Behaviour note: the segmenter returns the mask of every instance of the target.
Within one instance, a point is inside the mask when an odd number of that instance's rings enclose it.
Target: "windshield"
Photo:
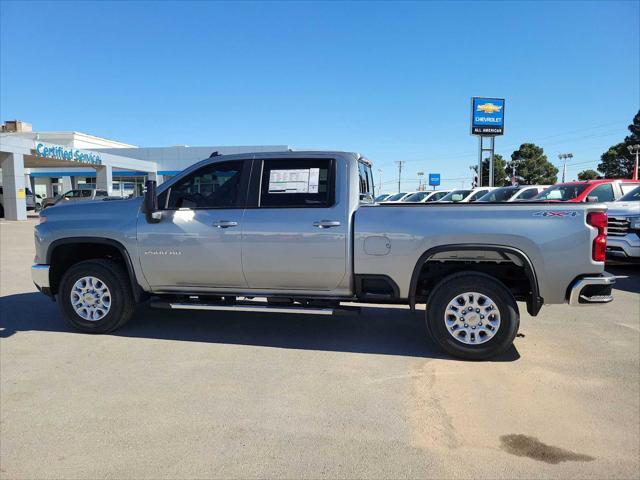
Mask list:
[[[406,192],[402,192],[393,195],[386,199],[386,201],[397,201],[401,199],[402,197],[406,195]]]
[[[444,202],[449,201],[458,202],[462,200],[471,193],[471,190],[454,190],[443,197],[440,201]]]
[[[477,200],[480,202],[501,202],[509,200],[518,190],[517,188],[509,187],[494,189],[486,194]]]
[[[390,196],[387,194],[381,194],[375,198],[375,202],[380,202],[384,200]]]
[[[410,195],[402,201],[405,202],[420,202],[426,198],[429,192],[417,192],[415,193]]]
[[[619,201],[640,201],[640,186],[632,190],[620,198]]]
[[[545,200],[568,201],[575,199],[583,192],[584,192],[590,184],[558,184],[547,189],[534,198],[536,200]]]

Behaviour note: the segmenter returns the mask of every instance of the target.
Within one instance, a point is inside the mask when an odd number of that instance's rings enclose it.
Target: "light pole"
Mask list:
[[[418,191],[422,191],[423,190],[422,185],[422,177],[424,176],[424,172],[419,171],[417,174],[419,182],[418,187]]]
[[[562,180],[563,184],[565,181],[566,173],[567,159],[569,159],[573,158],[573,154],[571,153],[563,153],[558,155],[558,158],[563,161],[563,165]]]
[[[627,148],[632,155],[635,155],[635,160],[633,174],[633,180],[638,180],[638,174],[640,150],[640,144],[636,144],[632,145],[628,145]]]
[[[398,193],[402,192],[401,191],[401,175],[402,169],[404,165],[405,161],[397,161],[395,162],[398,166]]]
[[[382,175],[383,171],[382,169],[378,169],[379,177],[379,193],[382,193]]]

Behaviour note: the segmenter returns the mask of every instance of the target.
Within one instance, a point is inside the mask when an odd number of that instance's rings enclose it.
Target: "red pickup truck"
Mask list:
[[[585,202],[590,197],[596,197],[598,202],[610,202],[616,200],[635,188],[640,184],[640,180],[622,179],[602,179],[600,180],[595,180],[568,182],[555,184],[542,192],[537,196],[532,199],[534,200],[568,202]]]

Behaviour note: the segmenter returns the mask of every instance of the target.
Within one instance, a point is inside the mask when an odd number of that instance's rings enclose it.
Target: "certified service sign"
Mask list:
[[[505,100],[503,99],[478,97],[472,97],[472,134],[489,136],[502,135],[504,131],[504,116]]]

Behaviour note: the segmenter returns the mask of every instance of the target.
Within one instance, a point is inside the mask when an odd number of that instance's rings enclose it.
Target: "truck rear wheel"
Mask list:
[[[454,356],[470,360],[484,360],[503,353],[511,346],[519,328],[519,314],[517,304],[510,291],[498,280],[488,275],[477,272],[460,272],[444,278],[432,291],[427,302],[426,320],[429,333],[442,349]]]
[[[78,330],[89,333],[106,333],[114,330],[125,324],[131,317],[135,308],[135,301],[129,285],[129,280],[125,271],[121,266],[111,260],[99,259],[94,259],[81,262],[70,267],[62,278],[57,298],[61,312],[69,324]]]

